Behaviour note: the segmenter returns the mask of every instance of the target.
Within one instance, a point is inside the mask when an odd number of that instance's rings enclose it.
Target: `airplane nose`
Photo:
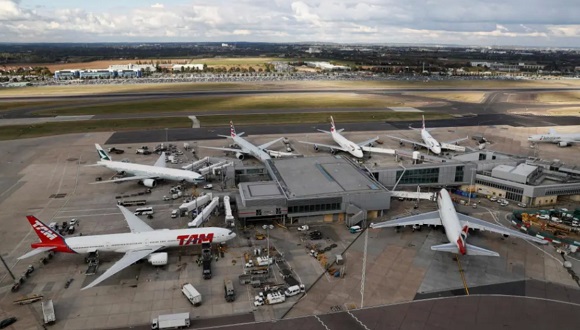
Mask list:
[[[438,156],[441,152],[441,148],[439,147],[436,147],[435,146],[434,151]]]
[[[363,151],[359,149],[360,150],[356,150],[355,155],[358,158],[363,158]]]

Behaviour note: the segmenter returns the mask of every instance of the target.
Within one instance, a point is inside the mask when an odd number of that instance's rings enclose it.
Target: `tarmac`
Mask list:
[[[458,264],[451,255],[436,253],[429,248],[446,240],[444,234],[438,229],[424,229],[418,233],[407,229],[399,233],[386,229],[365,231],[359,235],[349,233],[341,223],[327,223],[320,219],[311,219],[313,228],[323,231],[324,240],[312,241],[295,230],[298,223],[270,230],[269,244],[283,254],[286,265],[307,288],[305,295],[290,298],[283,304],[253,307],[253,298],[259,290],[239,284],[236,277],[243,272],[244,255],[257,247],[266,247],[268,240],[256,240],[255,232],[263,232],[260,222],[249,228],[236,228],[238,237],[229,243],[225,257],[213,263],[214,278],[204,281],[195,260],[200,252],[196,249],[170,249],[168,266],[156,269],[147,263],[135,264],[91,290],[80,291],[92,278],[83,274],[86,268],[83,255],[57,254],[47,265],[41,265],[38,257],[18,262],[15,258],[29,251],[29,244],[37,240],[24,216],[31,213],[46,222],[80,219],[77,233],[94,235],[127,231],[127,227],[116,205],[116,196],[141,192],[145,189],[134,183],[91,185],[97,177],[107,178],[113,173],[104,168],[87,166],[98,160],[93,145],[110,139],[111,133],[73,134],[53,137],[0,142],[0,221],[5,229],[0,234],[0,251],[15,275],[20,276],[30,263],[37,267],[16,294],[9,291],[13,281],[4,270],[0,274],[0,317],[17,316],[13,329],[42,329],[40,303],[24,306],[14,305],[13,301],[25,295],[40,294],[54,301],[57,321],[53,329],[147,328],[151,318],[164,313],[191,312],[192,326],[200,328],[217,326],[259,329],[299,327],[309,329],[465,328],[469,324],[476,328],[487,329],[506,325],[514,328],[550,325],[563,329],[571,328],[580,304],[578,286],[562,266],[560,257],[553,248],[486,233],[469,236],[470,243],[499,252],[500,258],[463,256],[460,261],[470,296],[457,296],[466,294]],[[540,150],[524,149],[526,135],[543,128],[531,127],[510,128],[486,126],[477,127],[494,140],[489,148],[536,152],[543,156],[574,160],[572,153],[552,145],[542,146]],[[165,183],[143,196],[155,210],[154,219],[146,220],[154,228],[184,228],[188,218],[171,219],[169,215],[182,201],[162,201],[171,184]],[[307,254],[313,243],[323,247],[334,243],[338,246],[327,253],[327,260],[333,262],[335,254],[342,254],[345,260],[344,277],[331,277],[322,262]],[[505,219],[508,209],[500,210],[496,204],[483,200],[479,209],[458,209],[486,220],[510,225]],[[411,202],[393,201],[391,210],[380,221],[394,217],[435,210],[435,203],[423,202],[416,211]],[[202,294],[204,302],[200,307],[192,307],[179,290],[184,282],[192,283]],[[135,155],[133,151],[142,144],[121,145],[114,143],[127,151],[122,155],[113,155],[114,159],[128,158],[139,163],[152,164],[158,156]],[[442,139],[456,138],[474,130],[474,127],[435,130],[433,134]],[[234,303],[226,303],[223,296],[224,278],[232,278],[238,295]],[[120,257],[112,253],[102,253],[99,274]],[[345,135],[355,141],[368,139],[376,133],[353,131],[347,128]],[[296,152],[313,155],[313,149],[296,142],[298,136],[289,135]],[[329,136],[312,132],[299,138],[330,143]],[[194,149],[201,145],[220,146],[228,143],[223,140],[192,141]],[[277,137],[251,132],[250,141],[262,143]],[[394,163],[390,156],[376,156],[370,161],[376,165]],[[221,151],[197,149],[197,157],[225,155]],[[211,218],[209,225],[224,225],[223,215]],[[282,282],[276,265],[272,274],[272,283]],[[521,297],[473,296],[478,293],[522,296]],[[572,261],[575,271],[580,274],[580,262]],[[415,132],[401,131],[393,133],[412,136]],[[63,288],[69,278],[75,279],[69,288]],[[384,147],[399,146],[396,142],[385,142]],[[158,142],[166,140],[164,131]]]

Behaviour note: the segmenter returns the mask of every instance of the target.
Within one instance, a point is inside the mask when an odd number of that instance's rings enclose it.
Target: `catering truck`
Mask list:
[[[45,324],[51,324],[55,323],[56,319],[54,310],[53,301],[51,300],[46,300],[46,301],[41,302],[44,321]]]
[[[155,330],[156,329],[178,329],[188,327],[190,326],[190,313],[178,313],[176,314],[170,314],[160,315],[156,318],[152,319],[151,325],[151,329]]]
[[[202,302],[202,297],[200,293],[193,287],[193,285],[187,283],[183,285],[182,290],[183,293],[191,303],[195,306],[199,306]]]

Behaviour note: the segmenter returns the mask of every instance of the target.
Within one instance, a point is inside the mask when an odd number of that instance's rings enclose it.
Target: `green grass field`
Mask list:
[[[311,113],[287,114],[243,115],[245,114],[235,115],[217,115],[197,116],[200,122],[202,127],[221,126],[228,125],[231,120],[234,124],[247,125],[289,124],[310,123],[329,123],[331,115],[337,123],[373,122],[378,121],[407,121],[420,120],[423,114],[427,120],[444,119],[452,118],[451,115],[439,113],[419,113],[397,112],[371,112],[361,111],[359,112]]]
[[[191,127],[191,120],[185,117],[163,117],[165,118],[131,119],[107,120],[94,120],[67,122],[56,122],[28,125],[0,126],[0,140],[8,140],[28,138],[74,133],[104,132],[146,129],[165,128],[184,128]]]
[[[85,115],[131,113],[156,113],[204,111],[210,112],[220,110],[274,109],[327,108],[375,108],[406,105],[401,99],[395,96],[371,96],[347,93],[343,94],[291,94],[232,96],[207,96],[192,98],[164,99],[160,100],[148,100],[133,102],[113,103],[82,107],[70,107],[59,109],[43,110],[35,113],[39,115]]]

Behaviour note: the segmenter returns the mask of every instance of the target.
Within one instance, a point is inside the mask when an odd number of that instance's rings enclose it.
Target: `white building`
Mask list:
[[[350,68],[346,66],[344,66],[334,65],[328,62],[305,62],[306,65],[310,67],[318,68],[324,70],[332,71],[333,70],[349,70]]]
[[[108,69],[113,71],[124,70],[140,71],[142,69],[146,72],[148,68],[150,72],[154,72],[156,71],[156,67],[154,65],[150,64],[117,64],[113,65],[110,65]]]
[[[172,66],[172,70],[175,71],[179,71],[188,69],[193,70],[203,71],[204,67],[204,64],[177,64]]]

